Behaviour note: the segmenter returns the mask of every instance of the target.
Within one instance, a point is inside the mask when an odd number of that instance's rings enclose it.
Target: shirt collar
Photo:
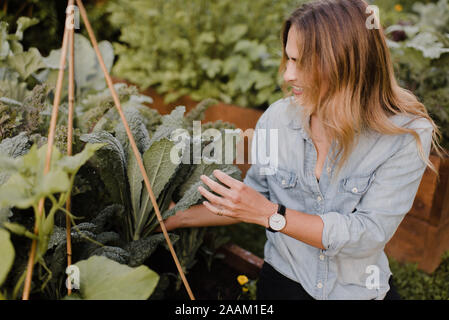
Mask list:
[[[287,127],[293,130],[298,130],[302,137],[307,140],[311,140],[311,139],[306,130],[304,129],[300,119],[298,118],[294,118],[289,120]],[[307,116],[306,121],[305,123],[308,125],[310,120],[310,116]]]

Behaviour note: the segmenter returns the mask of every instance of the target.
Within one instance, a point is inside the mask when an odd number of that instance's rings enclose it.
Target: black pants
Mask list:
[[[277,271],[269,264],[264,262],[263,266],[259,275],[259,279],[257,283],[257,300],[314,300],[314,298],[309,295],[300,284],[286,277]],[[390,289],[383,300],[399,300],[401,299],[393,284],[392,276],[389,280]]]

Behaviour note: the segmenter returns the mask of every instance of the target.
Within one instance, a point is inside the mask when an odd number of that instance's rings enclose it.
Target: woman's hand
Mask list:
[[[198,189],[201,194],[209,200],[202,203],[215,214],[233,218],[241,222],[257,224],[268,228],[268,219],[277,209],[277,205],[270,201],[259,192],[219,170],[214,170],[214,176],[221,182],[229,188],[223,186],[203,174],[200,178],[211,190],[220,195],[218,197],[200,186]]]

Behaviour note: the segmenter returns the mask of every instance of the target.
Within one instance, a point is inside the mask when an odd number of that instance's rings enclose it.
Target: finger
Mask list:
[[[233,213],[225,208],[218,208],[217,206],[213,205],[209,202],[208,201],[204,201],[203,204],[212,212],[217,215],[222,216],[231,216],[232,214]]]
[[[224,184],[231,188],[239,188],[242,183],[242,182],[238,180],[233,178],[220,170],[217,169],[213,171],[214,176],[220,181]]]
[[[220,205],[227,208],[232,209],[233,203],[229,201],[229,200],[215,195],[210,192],[201,186],[199,186],[198,189],[201,194],[213,204],[216,205]]]
[[[203,174],[200,178],[206,185],[210,187],[211,190],[219,194],[228,199],[232,200],[233,197],[232,190],[225,187]]]

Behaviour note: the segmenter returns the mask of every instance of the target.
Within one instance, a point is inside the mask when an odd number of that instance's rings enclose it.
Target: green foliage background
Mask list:
[[[282,53],[280,43],[280,27],[284,18],[300,2],[291,0],[275,1],[271,0],[241,1],[223,0],[219,1],[193,0],[186,2],[182,0],[166,1],[162,0],[146,1],[110,0],[106,6],[106,11],[110,13],[109,21],[113,27],[120,28],[121,34],[115,49],[119,57],[113,71],[116,75],[129,79],[143,88],[150,86],[155,87],[161,93],[166,94],[166,102],[174,101],[179,97],[187,94],[197,101],[207,97],[217,98],[227,103],[253,107],[262,106],[275,101],[281,97],[277,76],[278,63]]]

